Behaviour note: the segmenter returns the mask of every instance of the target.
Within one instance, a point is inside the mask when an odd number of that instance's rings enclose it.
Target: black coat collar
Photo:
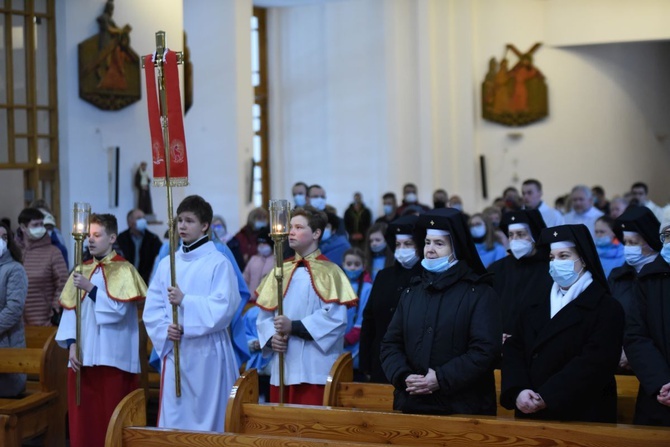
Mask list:
[[[641,279],[649,276],[663,274],[670,274],[670,266],[660,254],[650,263],[645,265],[641,270],[637,276]]]
[[[595,309],[606,294],[607,290],[597,281],[593,281],[581,294],[557,313],[554,318],[550,318],[550,296],[539,303],[532,305],[529,314],[530,322],[536,334],[538,334],[534,344],[535,348],[552,338],[556,334],[564,330],[569,327],[579,323],[583,317],[582,312],[588,312]]]

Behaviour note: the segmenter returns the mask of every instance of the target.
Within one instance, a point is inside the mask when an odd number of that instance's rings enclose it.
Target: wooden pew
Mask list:
[[[67,388],[67,373],[68,351],[57,346],[53,358],[54,364],[49,365],[49,374],[55,375],[53,378],[56,388],[59,394],[58,399],[58,405],[59,409],[54,422],[61,421],[63,425],[62,430],[63,434],[66,434],[67,415],[68,411]],[[57,327],[25,326],[26,348],[42,348],[51,336],[57,332]],[[26,386],[27,392],[35,392],[41,390],[40,377],[36,373],[35,375],[28,375],[28,380]]]
[[[612,447],[628,447],[636,445],[655,446],[666,446],[670,444],[670,428],[638,427],[620,424],[598,424],[511,420],[502,418],[416,415],[346,408],[294,405],[258,404],[257,376],[255,370],[249,370],[235,384],[228,404],[225,427],[227,432],[255,435],[264,434],[297,438],[306,437],[337,441],[348,441],[412,445],[459,446],[533,445],[537,446],[568,445],[579,447],[607,446]]]
[[[67,358],[66,351],[57,346],[55,340],[55,328],[51,328],[51,333],[47,337],[41,347],[13,348],[0,348],[0,373],[25,373],[39,380],[35,383],[29,381],[25,392],[15,398],[4,398],[0,400],[0,445],[10,447],[20,447],[23,441],[44,434],[44,445],[60,447],[65,445],[65,423],[63,411],[63,400],[66,406],[66,372]],[[28,327],[26,329],[27,346],[34,346],[38,344],[37,340],[50,332],[41,328],[35,331]]]
[[[356,408],[389,412],[393,411],[393,387],[388,384],[366,383],[353,382],[353,361],[349,352],[340,356],[333,365],[326,383],[323,402],[323,406]],[[616,375],[618,396],[617,423],[632,424],[635,410],[635,405],[639,384],[638,379],[632,375]],[[501,406],[498,398],[497,418],[514,419],[514,411]],[[501,395],[501,370],[494,370],[497,397]]]
[[[347,352],[341,355],[332,366],[325,386],[323,404],[325,406],[355,408],[393,412],[393,388],[390,384],[365,383],[353,382],[353,360],[351,354]]]
[[[228,446],[288,447],[368,447],[381,446],[381,444],[375,444],[355,442],[343,442],[301,438],[297,440],[292,438],[268,435],[254,435],[199,432],[145,427],[146,422],[145,413],[145,395],[141,388],[131,393],[119,403],[113,414],[109,424],[106,436],[105,447],[169,447],[177,445],[183,447],[198,447],[207,446],[211,447]]]

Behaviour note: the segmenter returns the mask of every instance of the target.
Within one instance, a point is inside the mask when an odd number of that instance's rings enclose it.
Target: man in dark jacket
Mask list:
[[[123,257],[135,266],[144,281],[148,284],[153,268],[154,263],[161,247],[162,243],[159,237],[147,229],[147,222],[144,216],[144,212],[138,209],[133,209],[127,215],[128,229],[118,235],[117,242],[122,252]]]
[[[361,193],[357,191],[354,195],[354,202],[350,204],[344,215],[344,222],[345,228],[349,236],[349,241],[351,245],[364,250],[365,244],[365,236],[368,230],[371,225],[372,217],[371,211],[367,208],[363,202]]]
[[[410,215],[401,217],[391,222],[386,231],[386,239],[389,247],[394,247],[394,255],[396,262],[391,266],[379,271],[376,277],[366,306],[364,310],[361,332],[359,357],[360,361],[360,370],[369,377],[370,382],[381,383],[389,383],[382,369],[380,358],[380,347],[403,291],[409,286],[411,278],[421,274],[420,255],[417,249],[417,245],[413,238],[414,228],[419,216]]]
[[[670,216],[667,210],[660,227],[660,233],[663,244],[660,255],[652,262],[644,266],[639,274],[639,287],[629,311],[624,342],[624,348],[631,366],[640,382],[634,424],[670,426],[670,340],[668,336],[668,328],[670,324],[670,307],[667,302],[670,294]]]
[[[448,208],[431,211],[419,216],[415,238],[424,254],[422,275],[413,279],[409,287],[404,291],[381,346],[381,358],[384,372],[395,388],[393,408],[408,413],[439,414],[468,414],[495,415],[497,406],[493,370],[495,361],[499,358],[501,342],[498,298],[488,283],[488,277],[475,248],[465,219],[459,211]]]
[[[591,234],[584,224],[551,227],[543,230],[538,245],[550,245],[550,274],[554,281],[550,293],[542,300],[523,309],[515,327],[503,346],[501,403],[505,408],[514,409],[517,417],[541,419],[616,423],[617,392],[614,374],[619,360],[624,322],[624,314],[620,304],[611,297]]]

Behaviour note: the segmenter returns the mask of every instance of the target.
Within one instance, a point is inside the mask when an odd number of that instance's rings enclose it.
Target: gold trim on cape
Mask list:
[[[282,266],[284,275],[283,288],[283,296],[286,297],[295,268],[301,264],[306,266],[310,276],[313,288],[321,300],[326,303],[339,303],[349,307],[357,304],[358,300],[349,280],[342,270],[335,264],[330,261],[317,250],[303,258],[298,254],[293,258],[286,260]],[[256,291],[257,297],[256,304],[265,310],[274,311],[277,307],[277,284],[273,269],[263,280]]]
[[[85,262],[82,266],[82,274],[89,280],[98,269],[102,270],[107,295],[113,300],[121,302],[127,302],[141,300],[145,299],[147,291],[147,286],[133,265],[112,250],[109,254],[99,261],[93,259]],[[82,293],[74,286],[73,279],[73,274],[77,271],[75,270],[68,279],[62,291],[59,301],[62,307],[66,309],[74,309],[76,306],[76,293]]]

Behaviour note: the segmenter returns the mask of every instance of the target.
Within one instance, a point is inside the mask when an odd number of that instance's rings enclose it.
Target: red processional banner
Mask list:
[[[169,161],[166,165],[166,155],[162,124],[162,118],[158,94],[158,88],[155,71],[155,63],[152,55],[144,56],[144,64],[147,93],[148,114],[152,148],[153,172],[153,185],[158,186],[166,186],[168,176],[170,186],[188,186],[188,168],[179,83],[177,56],[174,51],[167,50],[164,55],[163,62],[163,68],[166,98],[168,136],[169,136]],[[169,165],[169,177],[166,169]]]

